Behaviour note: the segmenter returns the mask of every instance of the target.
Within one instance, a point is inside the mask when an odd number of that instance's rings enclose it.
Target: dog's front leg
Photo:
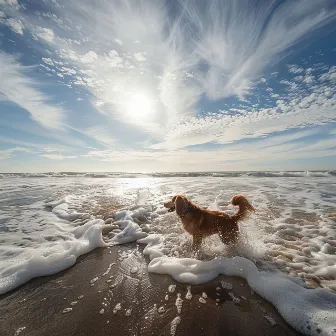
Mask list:
[[[193,235],[193,238],[192,249],[195,253],[196,252],[200,249],[202,242],[202,235],[199,233],[197,233]]]

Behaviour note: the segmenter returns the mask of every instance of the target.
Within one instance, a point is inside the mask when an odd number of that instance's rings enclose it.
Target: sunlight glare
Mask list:
[[[145,119],[149,117],[153,112],[153,105],[152,100],[147,97],[146,95],[139,93],[137,93],[132,96],[129,103],[128,104],[128,113],[134,118],[141,119]]]

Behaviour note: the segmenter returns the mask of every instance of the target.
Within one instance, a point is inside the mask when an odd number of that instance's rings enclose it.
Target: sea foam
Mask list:
[[[135,241],[144,245],[143,253],[149,256],[150,262],[147,269],[151,272],[170,275],[177,281],[191,285],[204,283],[215,279],[218,275],[239,276],[246,279],[251,289],[272,303],[288,323],[297,330],[308,335],[335,335],[336,296],[332,291],[324,288],[309,289],[304,281],[323,276],[330,289],[335,278],[335,197],[335,181],[330,172],[321,176],[293,172],[284,179],[265,174],[249,176],[244,173],[238,178],[230,178],[219,180],[218,176],[174,177],[155,179],[113,179],[109,182],[105,179],[84,179],[78,183],[79,177],[73,178],[69,186],[52,177],[43,180],[48,182],[42,183],[40,179],[17,179],[17,186],[9,186],[0,191],[17,212],[5,211],[0,217],[6,224],[3,234],[8,245],[0,247],[0,289],[2,293],[12,289],[34,277],[56,273],[74,264],[79,255],[87,253],[97,247],[120,244]],[[177,193],[185,193],[194,202],[208,208],[232,213],[236,210],[227,202],[237,191],[245,193],[257,210],[256,215],[240,223],[242,243],[236,251],[229,251],[215,235],[206,239],[197,260],[190,250],[190,237],[182,231],[177,217],[163,208],[162,203]],[[106,223],[82,209],[84,202],[93,201],[99,204],[99,198],[111,195],[121,198],[123,204],[132,204],[119,211],[114,211]],[[25,217],[20,217],[21,209],[14,204],[22,193],[35,196],[37,192],[46,193],[46,184],[61,196],[50,200],[45,207],[51,211],[42,210],[41,201],[31,202],[25,208]],[[16,198],[10,199],[13,189],[17,194]]]
[[[293,327],[297,330],[307,335],[336,335],[335,322],[336,300],[336,294],[324,289],[308,289],[286,277],[282,277],[277,273],[259,271],[255,264],[251,261],[242,257],[235,257],[231,258],[217,257],[209,261],[202,261],[190,258],[177,258],[164,256],[158,257],[154,257],[158,252],[153,254],[149,253],[151,260],[148,266],[148,270],[154,273],[171,275],[176,281],[195,285],[205,283],[214,279],[220,274],[228,276],[238,276],[244,278],[252,289],[261,296],[273,304],[285,320]],[[151,235],[137,242],[151,245],[151,252],[155,249],[157,238],[156,236],[153,241]],[[158,251],[162,248],[158,243]]]
[[[69,209],[65,198],[45,204],[50,207],[55,215],[54,224],[56,227],[54,234],[66,236],[66,240],[56,240],[52,241],[43,239],[43,236],[40,237],[41,243],[38,245],[26,246],[24,250],[17,247],[3,247],[4,254],[8,254],[10,258],[0,260],[0,295],[25,283],[31,279],[40,276],[55,274],[72,266],[76,261],[78,257],[91,251],[98,247],[102,247],[107,245],[102,238],[102,228],[105,222],[100,219],[93,219],[80,226],[74,226],[65,225],[63,221],[56,218],[71,219],[80,217],[81,215]],[[47,231],[47,238],[51,235],[51,231]]]

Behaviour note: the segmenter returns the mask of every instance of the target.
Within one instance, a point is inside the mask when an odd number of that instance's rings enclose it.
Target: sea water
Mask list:
[[[232,173],[126,174],[109,173],[94,174],[59,173],[39,174],[1,174],[0,179],[0,293],[5,293],[35,277],[56,273],[73,265],[78,257],[96,248],[136,241],[144,245],[144,253],[151,259],[147,269],[151,272],[171,275],[176,280],[190,285],[203,283],[212,280],[220,274],[244,277],[253,290],[274,304],[286,321],[299,331],[313,335],[336,335],[336,177],[334,172],[236,172]],[[191,251],[191,237],[182,231],[180,223],[175,213],[168,213],[162,204],[178,193],[184,194],[193,202],[205,208],[218,210],[231,214],[237,210],[230,203],[231,196],[243,192],[256,209],[256,213],[240,223],[241,236],[238,245],[234,248],[223,245],[216,235],[206,239],[197,256]]]

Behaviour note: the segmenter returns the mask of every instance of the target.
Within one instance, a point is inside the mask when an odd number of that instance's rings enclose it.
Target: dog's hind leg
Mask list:
[[[238,235],[233,231],[229,231],[229,232],[221,230],[219,230],[219,236],[222,242],[227,245],[234,244],[236,244],[238,240]]]

